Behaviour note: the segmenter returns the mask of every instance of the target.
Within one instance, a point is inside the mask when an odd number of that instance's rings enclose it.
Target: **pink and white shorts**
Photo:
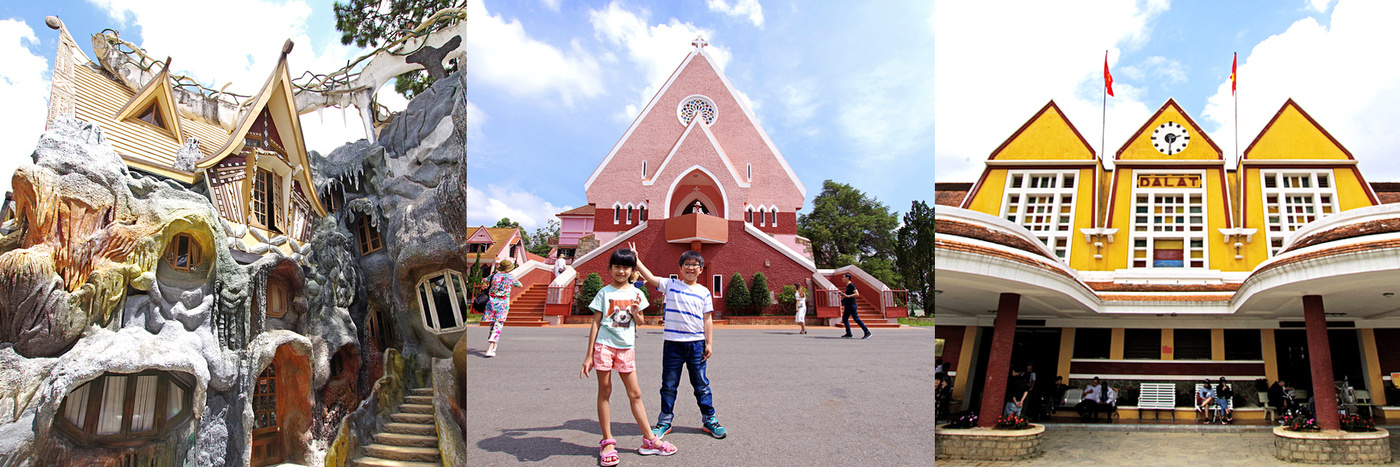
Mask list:
[[[625,349],[618,349],[599,343],[595,342],[593,356],[596,371],[616,371],[620,373],[631,373],[635,372],[635,353],[633,348]]]

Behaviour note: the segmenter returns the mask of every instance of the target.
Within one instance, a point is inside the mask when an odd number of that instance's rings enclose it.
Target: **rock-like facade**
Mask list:
[[[397,348],[403,355],[402,388],[432,387],[433,358],[451,358],[457,334],[427,328],[422,308],[429,286],[453,277],[443,271],[468,271],[464,245],[466,100],[464,75],[442,78],[381,130],[378,145],[359,140],[323,156],[310,154],[317,192],[341,198],[338,210],[316,220],[305,258],[230,250],[231,238],[244,234],[220,216],[204,184],[188,185],[127,167],[98,126],[67,115],[54,119],[32,156],[34,163],[20,168],[14,176],[16,229],[0,238],[0,465],[107,465],[119,462],[158,465],[248,465],[251,459],[274,456],[286,462],[323,466],[328,449],[349,419],[377,420],[371,392],[382,376],[385,349]],[[360,447],[379,426],[369,423],[352,430]],[[365,254],[361,243],[372,228],[381,247]]]

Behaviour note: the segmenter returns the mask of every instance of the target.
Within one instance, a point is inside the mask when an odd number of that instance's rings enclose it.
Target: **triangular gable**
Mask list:
[[[1123,145],[1116,153],[1116,160],[1223,160],[1222,154],[1219,148],[1200,127],[1173,99],[1169,98]],[[1154,129],[1165,122],[1186,123],[1182,125],[1188,130],[1191,141],[1183,152],[1170,156],[1165,155],[1153,148],[1151,134]]]
[[[680,64],[663,85],[652,97],[608,154],[586,181],[584,187],[587,191],[608,166],[618,152],[627,142],[633,133],[647,117],[676,80],[694,61],[697,56],[722,83],[726,91],[742,110],[750,125],[757,133],[803,198],[806,194],[805,186],[800,182],[791,168],[757,120],[752,110],[734,88],[725,75],[719,71],[703,47],[696,47]]]
[[[654,184],[658,178],[662,178],[667,167],[685,143],[689,140],[692,133],[697,127],[705,137],[704,141],[711,147],[735,182],[740,188],[747,188],[751,185],[743,180],[732,162],[707,126],[701,122],[700,118],[695,118],[673,146],[659,167],[653,172],[649,178],[643,181],[643,185],[649,186]],[[663,181],[671,180],[664,177]]]
[[[467,243],[485,243],[490,244],[495,242],[486,227],[482,226],[477,228],[467,239]]]
[[[176,102],[173,95],[173,90],[168,73],[171,60],[167,58],[162,71],[155,77],[122,108],[113,119],[117,121],[139,121],[144,124],[150,124],[169,134],[173,137],[178,144],[184,145],[184,139],[179,116],[176,110]],[[139,119],[152,106],[161,124],[152,124]]]
[[[302,168],[296,176],[302,183],[306,196],[319,217],[328,214],[315,190],[309,189],[315,185],[297,110],[286,58],[290,50],[290,41],[285,46],[277,65],[259,92],[251,98],[251,103],[237,124],[228,141],[222,148],[196,163],[196,170],[211,168],[224,158],[243,148],[244,139],[264,109],[269,110],[272,116],[272,124],[279,128],[283,146],[295,169],[299,164]]]
[[[1244,159],[1317,159],[1354,160],[1352,154],[1290,98],[1283,105],[1245,150]]]
[[[989,159],[998,160],[1095,160],[1097,154],[1094,150],[1053,101],[1051,100],[991,153]]]

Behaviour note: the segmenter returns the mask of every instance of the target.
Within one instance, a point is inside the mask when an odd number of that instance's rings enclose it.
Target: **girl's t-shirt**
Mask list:
[[[600,289],[588,308],[603,315],[595,342],[617,349],[629,349],[635,346],[635,332],[638,316],[633,316],[634,311],[632,307],[636,305],[638,311],[650,306],[641,290],[628,285],[620,289],[609,284]]]

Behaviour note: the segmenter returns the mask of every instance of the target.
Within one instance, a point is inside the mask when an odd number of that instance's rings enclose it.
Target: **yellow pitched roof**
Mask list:
[[[1323,159],[1350,160],[1354,159],[1348,150],[1341,144],[1290,98],[1284,104],[1244,152],[1244,159]]]
[[[1121,161],[1138,160],[1222,160],[1222,152],[1201,127],[1170,97],[1122,146],[1116,153],[1116,159]],[[1179,128],[1185,129],[1189,140],[1185,149],[1180,152],[1167,156],[1154,149],[1152,138],[1154,129],[1166,124],[1174,124]]]
[[[1096,160],[1095,151],[1052,100],[993,151],[989,159],[1006,160]]]

